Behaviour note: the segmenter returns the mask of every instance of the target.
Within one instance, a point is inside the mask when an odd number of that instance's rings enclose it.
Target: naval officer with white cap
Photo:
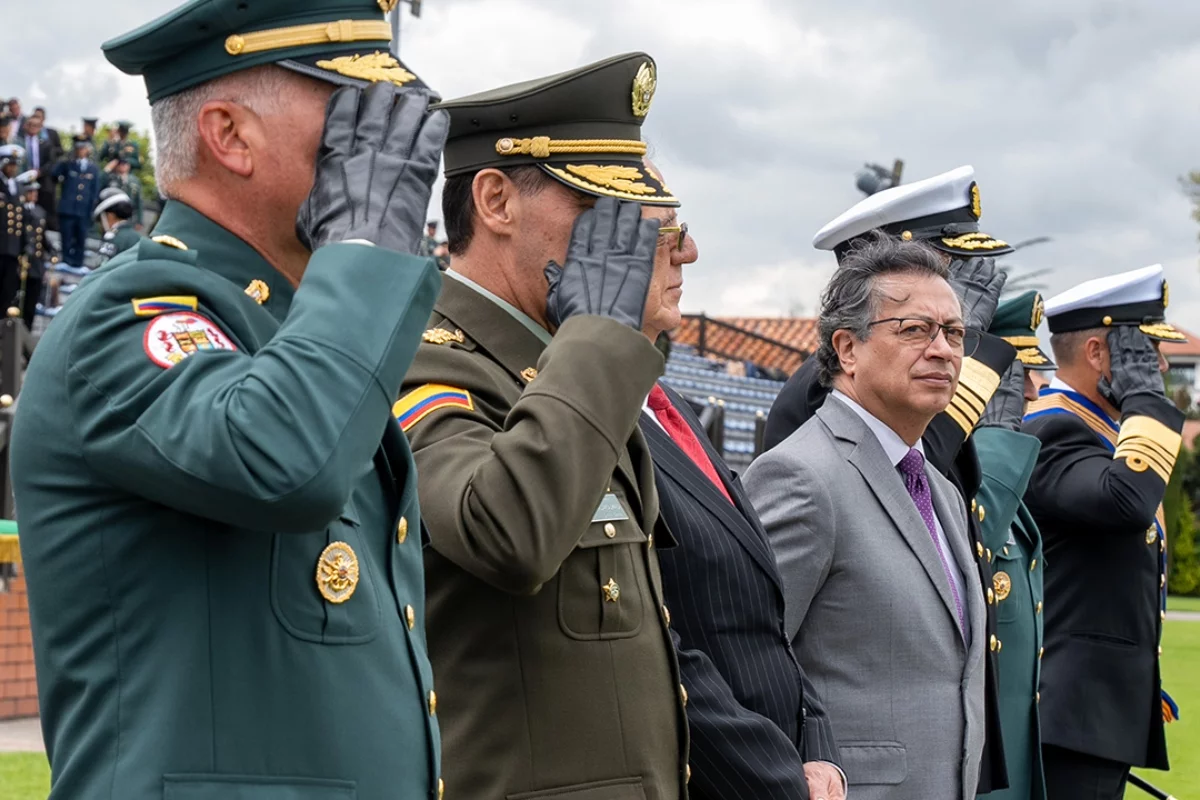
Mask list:
[[[1085,282],[1047,301],[1045,308],[1058,374],[1028,409],[1023,429],[1041,440],[1040,456],[1024,499],[1044,537],[1045,571],[1044,652],[1039,699],[1048,800],[1104,800],[1122,797],[1130,766],[1168,769],[1164,724],[1174,718],[1177,710],[1161,686],[1159,659],[1165,596],[1166,545],[1161,502],[1180,447],[1184,416],[1166,396],[1162,374],[1168,366],[1158,351],[1159,341],[1180,341],[1186,338],[1164,320],[1169,294],[1160,265]]]
[[[980,230],[981,196],[972,166],[964,166],[930,178],[870,195],[823,227],[814,237],[814,248],[833,251],[839,260],[876,229],[906,241],[920,240],[941,252],[950,263],[950,282],[961,300],[964,318],[978,343],[965,351],[958,387],[949,407],[930,423],[921,439],[928,462],[953,482],[968,507],[970,547],[978,556],[978,576],[985,593],[992,585],[992,553],[983,545],[979,523],[988,510],[977,507],[973,499],[981,481],[980,465],[969,436],[1017,353],[1014,347],[999,337],[987,334],[1006,278],[996,267],[994,257],[1014,251],[1006,242]],[[789,380],[771,408],[765,432],[765,447],[770,449],[797,430],[822,405],[829,390],[817,381],[817,359],[809,359]],[[988,596],[987,638],[991,645],[986,669],[986,730],[979,785],[981,793],[1009,787],[1000,725],[996,654],[1002,644],[996,637],[995,604]]]

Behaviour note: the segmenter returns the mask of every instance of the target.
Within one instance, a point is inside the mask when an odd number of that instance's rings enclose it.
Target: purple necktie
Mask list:
[[[965,623],[962,601],[952,576],[947,558],[938,537],[930,487],[924,469],[924,455],[914,448],[907,453],[897,466],[903,477],[906,488],[911,497],[927,528],[942,564],[954,601],[960,624],[960,629],[965,634]]]

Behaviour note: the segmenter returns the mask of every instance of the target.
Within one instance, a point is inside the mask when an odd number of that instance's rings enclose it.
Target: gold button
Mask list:
[[[691,772],[690,768],[690,764],[685,766],[685,783],[690,782]]]
[[[647,546],[652,549],[654,545],[654,537],[652,533],[647,536]]]
[[[1044,602],[1040,601],[1037,604],[1036,608],[1036,612],[1039,616],[1042,613],[1043,609],[1043,603]]]
[[[988,605],[994,604],[994,593],[993,589],[989,588],[987,590],[987,601]]]
[[[606,537],[611,539],[616,537],[616,529],[614,525],[610,522],[605,524],[603,529]]]
[[[414,628],[416,620],[415,615],[415,610],[412,605],[406,605],[405,610],[405,616],[407,625],[410,630]]]
[[[1003,554],[1007,556],[1009,555],[1009,547],[1006,545],[1003,549]]]
[[[998,641],[995,635],[991,635],[989,641],[989,646],[991,651],[994,652],[997,650],[997,643]]]
[[[992,550],[991,552],[990,549],[985,549],[986,556],[988,561],[991,562],[993,558]]]
[[[1152,525],[1151,527],[1147,529],[1145,540],[1148,545],[1152,545],[1156,542],[1158,537],[1156,528]]]
[[[683,706],[686,706],[688,702],[688,693],[685,687],[680,683],[681,698]]]
[[[978,510],[978,518],[980,522],[984,521],[986,513],[983,505],[979,505]]]
[[[996,645],[996,651],[998,652],[1002,651],[1002,641],[998,639],[997,638]]]
[[[408,525],[406,517],[402,517],[398,523],[397,538],[398,543],[403,544],[407,537],[408,529]]]
[[[1039,704],[1040,704],[1040,692],[1035,693],[1035,702]]]
[[[1031,562],[1030,569],[1031,572],[1036,568],[1038,561],[1035,557]]]
[[[444,796],[445,788],[444,780],[440,777],[438,780],[438,800],[442,800]]]
[[[1160,588],[1164,587],[1166,584],[1166,575],[1164,574],[1160,576]]]
[[[1162,646],[1160,644],[1157,649],[1157,654],[1160,658],[1162,656],[1163,650]]]
[[[428,706],[430,715],[436,715],[437,700],[436,691],[430,690],[428,697]]]
[[[1040,647],[1042,648],[1039,648],[1038,657],[1040,661],[1044,656],[1044,647]]]
[[[664,604],[662,607],[663,616],[666,625],[670,626],[670,613],[668,609]]]
[[[983,557],[984,553],[984,549],[981,542],[977,542],[977,553],[978,557]]]

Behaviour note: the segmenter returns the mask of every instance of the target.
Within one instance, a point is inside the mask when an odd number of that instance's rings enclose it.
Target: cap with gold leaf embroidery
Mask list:
[[[1046,314],[1050,333],[1058,333],[1107,327],[1137,325],[1141,331],[1154,340],[1180,342],[1188,338],[1165,321],[1165,311],[1169,303],[1169,290],[1162,265],[1156,264],[1148,267],[1086,281],[1046,301]]]
[[[384,13],[394,8],[398,0],[213,0],[192,0],[161,17],[101,45],[107,59],[123,72],[144,77],[150,103],[216,78],[256,66],[272,64],[337,84],[362,86],[385,80],[408,89],[429,90],[426,85],[388,52],[393,33]]]
[[[927,179],[878,192],[866,198],[823,227],[813,239],[814,248],[835,251],[839,260],[856,240],[874,229],[908,240],[920,240],[951,255],[992,256],[1013,252],[1013,248],[1005,242],[980,231],[978,222],[982,213],[981,198],[973,167],[967,165]]]
[[[1045,371],[1057,369],[1056,365],[1042,349],[1036,332],[1044,317],[1044,302],[1039,292],[1030,290],[1000,304],[996,311],[988,332],[1003,339],[1010,344],[1017,348],[1017,359],[1028,369]]]
[[[565,185],[589,195],[610,196],[646,204],[676,206],[680,204],[655,172],[644,164],[647,148],[641,137],[641,127],[651,105],[657,84],[655,61],[645,53],[635,52],[612,57],[574,70],[447,101],[437,106],[449,110],[452,124],[444,153],[446,177],[471,174],[483,169],[535,165]]]

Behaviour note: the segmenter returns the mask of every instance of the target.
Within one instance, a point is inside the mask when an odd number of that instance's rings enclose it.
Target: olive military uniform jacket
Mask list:
[[[416,485],[411,452],[389,412],[441,282],[433,262],[362,244],[332,244],[314,253],[297,290],[240,238],[174,200],[166,205],[155,237],[115,258],[83,282],[38,344],[19,399],[11,450],[15,494],[27,580],[43,731],[52,770],[52,798],[146,799],[433,800],[438,796],[439,732],[429,707],[434,687],[424,639],[422,573]]]
[[[1167,769],[1159,658],[1163,616],[1162,591],[1165,584],[1165,544],[1159,508],[1180,446],[1184,414],[1165,398],[1138,394],[1126,401],[1119,423],[1110,419],[1100,407],[1056,380],[1029,408],[1022,429],[1042,441],[1039,457],[1025,500],[1044,538],[1046,566],[1045,656],[1042,664],[1040,710],[1044,743],[1134,766]]]
[[[986,509],[980,524],[985,547],[993,553],[993,586],[986,589],[996,608],[998,648],[998,679],[1001,725],[1010,788],[988,794],[989,800],[1043,800],[1045,796],[1038,709],[1038,686],[1042,653],[1043,565],[1041,538],[1035,522],[1022,501],[1039,453],[1040,442],[1030,435],[997,427],[978,428],[971,436],[981,466],[982,480],[976,496],[977,506]]]
[[[411,441],[420,474],[421,506],[433,545],[426,552],[430,652],[440,685],[438,711],[443,737],[448,797],[487,800],[536,797],[540,800],[672,800],[686,796],[686,721],[657,560],[657,549],[671,542],[660,524],[651,457],[637,426],[643,400],[664,368],[662,356],[644,336],[612,320],[588,315],[567,320],[548,346],[534,330],[478,290],[454,276],[447,277],[428,332],[408,374],[396,412]]]
[[[102,259],[102,263],[116,255],[138,244],[142,237],[135,228],[132,220],[122,220],[104,233],[98,252]]]

